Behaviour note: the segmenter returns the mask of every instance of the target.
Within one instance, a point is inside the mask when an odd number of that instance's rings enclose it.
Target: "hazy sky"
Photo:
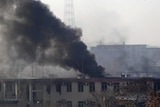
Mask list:
[[[160,46],[160,0],[74,0],[74,7],[76,26],[82,28],[83,32],[83,35],[82,40],[89,46],[94,46],[98,44],[121,44],[125,41],[128,44],[145,44],[157,46]],[[64,16],[64,0],[41,0],[42,2],[46,3],[56,16],[62,20],[63,22]]]

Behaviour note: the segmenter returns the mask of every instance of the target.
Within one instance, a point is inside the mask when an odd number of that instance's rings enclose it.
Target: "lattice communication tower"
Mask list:
[[[73,28],[75,27],[75,20],[74,9],[74,5],[73,0],[65,0],[64,13],[64,20],[65,24]]]

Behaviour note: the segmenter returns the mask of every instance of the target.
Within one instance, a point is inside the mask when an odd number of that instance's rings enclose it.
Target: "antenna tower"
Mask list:
[[[65,24],[73,28],[75,27],[75,22],[74,9],[74,5],[73,0],[65,0],[64,14],[64,20]]]

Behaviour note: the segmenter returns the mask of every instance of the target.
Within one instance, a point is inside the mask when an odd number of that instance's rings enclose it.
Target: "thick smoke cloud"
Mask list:
[[[14,3],[9,0],[1,0],[0,2],[1,8],[9,7],[13,7],[15,8],[11,9],[11,18],[9,15],[6,19],[6,17],[1,17],[1,21],[5,27],[5,31],[3,31],[4,38],[8,43],[8,51],[12,50],[13,48],[17,55],[13,57],[13,59],[17,58],[25,60],[28,62],[33,63],[31,62],[36,62],[41,65],[51,65],[55,66],[57,65],[66,68],[72,68],[81,72],[87,74],[92,77],[103,77],[103,74],[104,68],[100,66],[96,63],[94,55],[90,53],[87,49],[87,47],[80,39],[80,38],[82,34],[80,29],[73,29],[67,26],[63,23],[50,12],[46,5],[42,4],[40,1],[36,0],[17,0],[16,2],[16,6],[14,7]],[[7,10],[2,10],[5,11]]]

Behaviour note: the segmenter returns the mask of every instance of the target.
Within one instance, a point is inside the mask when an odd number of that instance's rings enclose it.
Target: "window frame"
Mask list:
[[[89,92],[95,92],[95,82],[90,82],[89,85]]]
[[[67,82],[66,85],[66,91],[68,92],[72,92],[72,83],[71,82]]]
[[[72,107],[72,101],[67,101],[67,107]]]
[[[101,90],[102,92],[107,90],[108,84],[107,82],[101,82]]]
[[[83,101],[78,101],[78,107],[85,107],[85,102]]]
[[[78,82],[78,92],[83,92],[84,90],[84,83],[82,82]]]

